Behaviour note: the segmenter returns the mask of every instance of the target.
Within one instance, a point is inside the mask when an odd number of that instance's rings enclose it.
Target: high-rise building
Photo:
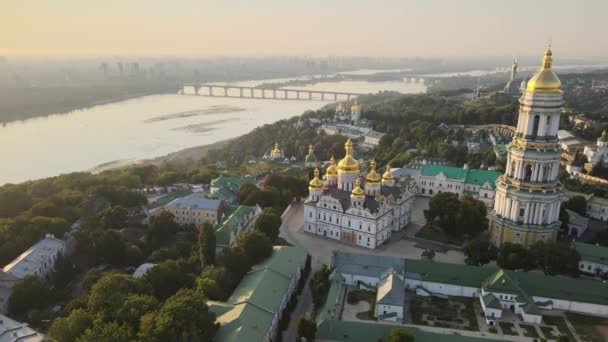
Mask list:
[[[494,209],[490,215],[490,231],[492,241],[497,245],[507,242],[518,243],[528,247],[540,240],[555,240],[560,225],[559,214],[563,188],[558,179],[560,164],[560,149],[557,137],[560,115],[560,110],[563,100],[560,81],[552,70],[552,52],[548,48],[544,55],[541,68],[528,82],[525,93],[521,95],[519,115],[516,132],[508,149],[506,171],[496,182],[496,191]]]

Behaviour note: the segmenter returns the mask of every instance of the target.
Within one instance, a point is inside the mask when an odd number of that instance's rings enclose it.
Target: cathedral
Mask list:
[[[561,152],[557,137],[560,115],[560,110],[563,100],[560,81],[552,70],[552,52],[549,47],[545,53],[540,70],[528,81],[524,92],[519,100],[520,106],[516,132],[508,149],[506,172],[496,180],[496,190],[494,208],[490,216],[490,228],[491,240],[497,245],[507,242],[518,243],[528,248],[538,240],[551,241],[555,240],[560,225],[559,214],[563,188],[558,179]]]
[[[314,172],[314,176],[309,185],[309,199],[305,202],[304,213],[304,228],[306,232],[368,248],[373,249],[381,245],[388,240],[393,231],[401,230],[410,223],[415,192],[410,189],[408,185],[400,182],[392,176],[389,165],[382,177],[376,170],[376,162],[371,160],[369,172],[362,178],[360,164],[353,156],[353,145],[350,139],[345,143],[345,157],[337,163],[332,156],[323,180],[320,171],[317,167]]]

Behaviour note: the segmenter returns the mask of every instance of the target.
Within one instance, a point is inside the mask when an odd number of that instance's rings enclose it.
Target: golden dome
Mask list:
[[[542,64],[540,70],[528,81],[526,89],[527,92],[559,92],[561,88],[561,82],[556,75],[551,69],[552,61],[552,52],[550,48],[548,48],[544,55]]]
[[[391,173],[391,169],[390,165],[387,165],[386,170],[382,177],[382,179],[386,181],[391,181],[395,179]]]
[[[319,179],[320,173],[320,172],[318,168],[315,168],[314,173],[314,178],[310,181],[309,186],[310,189],[322,189],[324,185],[320,178]]]
[[[350,137],[345,144],[345,148],[346,154],[343,159],[339,161],[338,166],[338,170],[344,172],[353,172],[351,173],[359,172],[359,163],[352,156],[352,145],[353,147]]]
[[[281,150],[280,150],[278,142],[276,142],[273,151],[272,149],[272,153],[276,153],[280,154],[281,152]]]
[[[326,173],[328,177],[337,175],[338,170],[336,166],[336,162],[334,157],[332,154],[330,161],[330,166],[327,168]]]
[[[351,194],[351,198],[356,199],[362,199],[365,197],[365,193],[364,192],[361,188],[361,183],[360,178],[357,178],[355,183],[355,187],[352,191]]]
[[[366,182],[371,184],[372,183],[378,183],[381,181],[381,177],[380,176],[376,171],[376,164],[375,160],[372,160],[370,164],[371,168],[371,171],[367,174],[366,178]]]

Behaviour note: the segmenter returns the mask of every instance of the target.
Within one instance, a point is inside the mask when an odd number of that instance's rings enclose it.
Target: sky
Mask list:
[[[316,56],[474,57],[485,56],[539,55],[551,39],[554,52],[563,57],[608,57],[608,25],[605,20],[608,4],[607,0],[457,0],[71,0],[0,0],[0,55],[15,56],[173,56],[196,57],[232,55],[243,56],[299,55]]]

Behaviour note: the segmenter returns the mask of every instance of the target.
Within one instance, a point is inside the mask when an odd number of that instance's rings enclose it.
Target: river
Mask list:
[[[102,105],[76,111],[10,123],[0,126],[0,184],[15,183],[77,171],[90,170],[102,164],[111,162],[126,164],[163,155],[190,147],[210,144],[242,135],[261,125],[271,123],[300,114],[307,110],[318,109],[330,102],[301,100],[268,100],[175,95],[155,95]],[[302,89],[346,91],[365,93],[375,93],[381,90],[393,90],[405,93],[425,92],[424,84],[399,82],[347,82],[319,83]],[[269,80],[246,83],[263,83]]]

